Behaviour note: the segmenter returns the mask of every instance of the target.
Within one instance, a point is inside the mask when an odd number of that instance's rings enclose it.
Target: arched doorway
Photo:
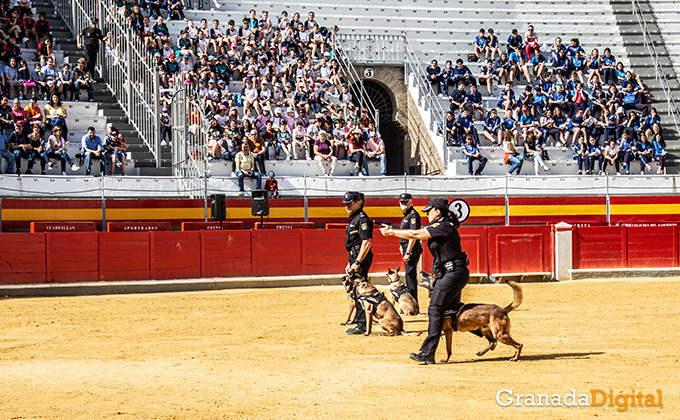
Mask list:
[[[371,80],[363,80],[364,88],[370,100],[378,111],[380,123],[380,132],[384,142],[387,158],[388,174],[393,175],[399,175],[404,173],[404,142],[406,131],[400,124],[393,120],[396,110],[392,96],[384,86]],[[360,106],[358,98],[358,94],[354,94],[354,101],[356,106]],[[360,92],[356,88],[354,92]]]

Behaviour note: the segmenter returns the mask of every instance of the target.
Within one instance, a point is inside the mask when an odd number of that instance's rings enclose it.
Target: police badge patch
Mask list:
[[[410,222],[411,224],[415,224],[416,222],[416,220],[415,219],[411,219]]]
[[[362,223],[361,225],[361,229],[363,230],[367,230],[368,229],[367,224],[368,223]]]

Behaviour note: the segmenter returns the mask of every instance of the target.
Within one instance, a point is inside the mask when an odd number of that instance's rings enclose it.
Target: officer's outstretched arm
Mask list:
[[[405,239],[428,239],[432,237],[429,232],[426,228],[422,228],[417,230],[408,230],[394,229],[390,226],[385,226],[380,229],[383,236],[394,236]]]

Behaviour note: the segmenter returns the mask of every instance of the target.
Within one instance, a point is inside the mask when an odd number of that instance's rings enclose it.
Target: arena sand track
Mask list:
[[[421,367],[407,358],[410,352],[417,351],[423,337],[346,336],[341,323],[347,308],[344,292],[337,286],[304,288],[86,297],[5,299],[0,301],[0,419],[526,419],[679,419],[680,395],[678,340],[680,325],[680,280],[598,281],[524,285],[525,303],[511,314],[514,338],[525,345],[520,362],[508,363],[514,349],[503,345],[479,359],[475,354],[486,342],[470,334],[455,334],[452,363]],[[592,387],[622,393],[663,391],[663,408],[630,408],[621,414],[610,407],[566,408],[501,408],[495,401],[497,391],[511,388],[515,394],[587,393]],[[482,285],[465,288],[464,301],[509,304],[513,296],[508,285]],[[407,318],[407,331],[426,330],[426,317]],[[437,358],[445,349],[442,341]]]

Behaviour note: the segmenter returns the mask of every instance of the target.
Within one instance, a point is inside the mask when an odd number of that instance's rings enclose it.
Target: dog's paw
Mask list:
[[[442,364],[446,364],[448,363],[448,359],[441,359],[438,363]]]
[[[508,360],[510,362],[517,362],[518,360],[519,359],[514,357]]]

